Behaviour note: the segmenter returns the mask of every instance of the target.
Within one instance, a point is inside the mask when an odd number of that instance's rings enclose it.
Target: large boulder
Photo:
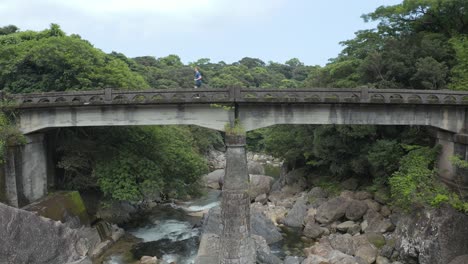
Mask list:
[[[251,225],[251,232],[252,234],[261,236],[265,239],[268,244],[271,244],[282,240],[283,238],[281,234],[278,229],[270,219],[266,217],[264,213],[251,207],[251,217],[250,221]]]
[[[455,210],[447,205],[445,205],[440,208],[430,210],[426,209],[414,210],[410,215],[400,215],[397,220],[396,228],[394,235],[396,242],[395,248],[400,252],[400,256],[403,260],[417,258],[420,264],[443,264],[448,263],[458,256],[467,254],[468,250],[468,216]]]
[[[315,217],[317,221],[323,224],[328,224],[333,222],[339,219],[345,215],[349,202],[349,200],[342,197],[337,197],[330,200],[318,207],[316,216]]]
[[[323,189],[324,188],[318,187],[314,187],[308,192],[308,196],[310,200],[313,200],[317,198],[327,198],[328,196],[328,192]]]
[[[369,264],[374,263],[378,255],[378,252],[376,248],[369,244],[361,246],[356,250],[355,256],[363,259],[369,263]]]
[[[254,199],[260,195],[265,194],[269,194],[273,180],[273,178],[269,176],[261,175],[249,175],[250,178],[249,193],[251,199]]]
[[[30,211],[47,218],[65,223],[72,228],[76,228],[82,226],[90,226],[90,220],[86,208],[82,199],[78,191],[59,191],[61,192],[56,192],[41,199],[22,208],[24,210]]]
[[[296,202],[293,207],[287,214],[283,221],[284,224],[291,227],[303,227],[305,217],[306,217],[308,209],[306,196],[301,196]]]
[[[202,175],[202,180],[205,186],[212,189],[221,189],[221,187],[220,183],[222,183],[225,172],[225,170],[223,169],[218,169],[216,170],[211,172],[203,176]]]
[[[367,204],[366,203],[359,200],[351,200],[346,210],[346,212],[345,214],[347,219],[354,221],[360,219],[366,212],[368,208]]]
[[[265,170],[263,165],[260,162],[256,161],[248,160],[248,173],[250,174],[259,175],[263,175],[265,174]]]
[[[392,222],[388,219],[384,218],[381,214],[369,208],[363,218],[365,220],[362,224],[367,225],[363,230],[364,232],[369,233],[377,233],[375,232],[385,233],[391,231],[393,231],[395,227],[394,226]]]
[[[222,169],[224,170],[226,164],[226,160],[225,153],[221,151],[215,150],[214,151],[213,149],[208,152],[207,159],[210,170],[215,170]]]
[[[130,221],[135,215],[139,210],[136,206],[131,203],[124,201],[115,201],[108,204],[103,203],[99,204],[96,214],[97,218],[104,220],[108,222],[120,225],[120,224],[124,224]]]
[[[61,223],[35,215],[34,213],[10,207],[0,203],[0,263],[60,264],[77,262],[89,263],[87,256],[88,252],[92,246],[86,237],[83,237],[78,230],[72,229]]]
[[[317,224],[311,221],[308,221],[303,231],[303,234],[307,237],[314,239],[318,238],[324,233],[324,229]]]

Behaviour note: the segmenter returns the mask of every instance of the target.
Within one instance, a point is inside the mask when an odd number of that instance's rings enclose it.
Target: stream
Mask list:
[[[221,191],[209,189],[205,196],[189,202],[177,203],[178,204],[171,203],[159,205],[151,209],[142,217],[133,220],[125,229],[127,233],[139,239],[134,239],[124,247],[125,254],[121,252],[113,253],[106,257],[102,263],[107,264],[134,264],[143,256],[156,256],[168,263],[187,264],[193,264],[198,250],[198,243],[201,233],[201,224],[203,212],[215,206],[219,205],[221,197]],[[281,258],[292,254],[300,256],[305,245],[301,239],[301,232],[288,228],[282,227],[281,231],[284,237],[283,241],[270,245],[272,252]]]
[[[106,258],[103,263],[108,264],[128,264],[135,263],[142,255],[155,256],[161,258],[168,263],[174,262],[178,264],[193,264],[198,250],[198,241],[201,234],[201,223],[203,212],[204,211],[220,204],[220,191],[216,190],[208,190],[206,195],[193,201],[175,204],[171,203],[159,205],[150,210],[142,217],[131,222],[126,229],[126,232],[141,240],[141,242],[133,246],[131,253],[137,258],[131,259],[123,254],[113,254]]]

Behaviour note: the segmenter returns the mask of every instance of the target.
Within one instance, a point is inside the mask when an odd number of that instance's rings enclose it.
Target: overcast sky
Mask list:
[[[309,65],[325,65],[329,58],[336,57],[342,48],[338,42],[355,37],[353,33],[360,29],[373,28],[375,24],[364,23],[359,16],[374,11],[378,6],[399,4],[403,0],[216,0],[0,0],[0,26],[12,24],[17,26],[22,30],[42,30],[49,27],[50,23],[58,23],[67,34],[78,34],[92,43],[96,47],[106,52],[116,51],[132,57],[149,55],[159,57],[177,53],[185,63],[202,58],[210,58],[212,62],[224,61],[230,63],[247,56],[269,61],[282,62],[295,57]]]

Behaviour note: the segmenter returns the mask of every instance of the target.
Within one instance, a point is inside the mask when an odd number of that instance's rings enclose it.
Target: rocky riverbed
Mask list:
[[[249,191],[252,199],[251,210],[251,223],[252,233],[258,245],[257,249],[258,263],[287,263],[318,264],[333,263],[384,264],[388,263],[399,264],[443,264],[462,263],[468,253],[468,233],[467,216],[447,206],[435,209],[416,208],[411,212],[404,212],[391,206],[389,194],[384,190],[373,192],[366,191],[357,179],[349,179],[341,183],[338,193],[336,189],[331,192],[319,187],[319,183],[324,181],[323,177],[310,175],[303,168],[282,175],[276,180],[264,175],[250,175],[251,186]],[[204,221],[202,242],[199,251],[199,263],[206,261],[216,248],[211,248],[210,243],[216,242],[220,233],[219,224],[220,207],[215,207],[209,211]],[[206,184],[212,188],[220,188],[218,183],[222,183],[222,168],[204,177]]]

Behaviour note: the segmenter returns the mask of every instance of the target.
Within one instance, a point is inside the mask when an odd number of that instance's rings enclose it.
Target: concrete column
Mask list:
[[[18,207],[19,205],[18,197],[17,180],[17,172],[19,169],[20,162],[17,161],[20,151],[19,146],[7,146],[5,154],[4,174],[5,184],[5,196],[7,204],[14,207]]]
[[[46,151],[44,139],[44,134],[32,134],[30,135],[26,135],[26,143],[21,146],[11,146],[7,148],[7,153],[6,157],[5,170],[6,197],[9,204],[16,207],[21,207],[43,197],[47,194],[47,164]]]
[[[457,134],[440,130],[436,134],[437,142],[442,148],[437,162],[439,175],[442,182],[443,182],[455,191],[459,193],[463,196],[468,196],[468,170],[457,168],[452,164],[451,159],[454,156],[458,156],[468,162],[468,134]]]
[[[249,183],[249,179],[245,146],[245,135],[236,136],[226,135],[226,144],[227,148],[226,157],[226,169],[222,193],[221,216],[222,226],[221,243],[221,247],[219,259],[221,264],[254,264],[256,259],[255,243],[250,236],[250,198],[248,193]]]

